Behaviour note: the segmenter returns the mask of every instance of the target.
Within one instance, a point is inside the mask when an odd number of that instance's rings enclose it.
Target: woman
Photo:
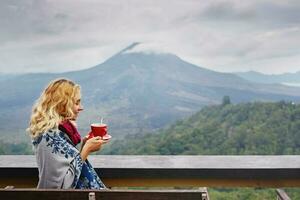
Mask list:
[[[36,156],[39,173],[39,177],[38,188],[61,188],[65,189],[70,188],[95,189],[105,189],[104,185],[87,159],[89,154],[100,149],[102,144],[107,143],[99,137],[95,137],[88,139],[84,138],[82,147],[80,152],[75,146],[82,140],[73,121],[78,117],[79,112],[83,110],[81,106],[81,99],[80,86],[67,79],[58,79],[51,82],[42,93],[33,108],[28,130],[32,138],[34,149]]]

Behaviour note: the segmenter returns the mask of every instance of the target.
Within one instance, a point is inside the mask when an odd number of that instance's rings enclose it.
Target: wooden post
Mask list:
[[[202,196],[202,200],[210,200],[207,188],[205,187],[203,188],[199,188],[203,191]]]
[[[277,196],[277,200],[292,200],[290,198],[283,189],[276,189]]]
[[[94,192],[90,192],[89,195],[89,200],[96,200],[95,193]]]

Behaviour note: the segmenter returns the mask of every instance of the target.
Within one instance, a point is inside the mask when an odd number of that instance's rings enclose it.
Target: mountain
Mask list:
[[[64,73],[50,74],[45,73],[20,75],[4,80],[0,80],[0,135],[15,133],[24,134],[29,118],[32,104],[49,81],[58,77],[66,77],[80,84],[82,88],[82,100],[85,111],[81,113],[78,121],[80,130],[83,134],[89,131],[89,123],[99,121],[101,115],[109,125],[109,130],[114,137],[124,136],[125,135],[153,131],[179,119],[191,115],[206,105],[219,104],[224,95],[229,95],[233,103],[253,101],[276,101],[283,100],[299,102],[300,98],[300,89],[276,84],[259,84],[251,82],[229,73],[221,73],[209,70],[189,63],[172,54],[162,53],[133,52],[140,43],[135,43],[122,50],[101,64],[88,69]]]
[[[245,79],[253,82],[262,83],[279,83],[288,85],[293,86],[300,86],[300,71],[295,73],[287,73],[275,75],[271,75],[263,74],[258,72],[252,71],[248,71],[250,72],[242,72],[234,73],[237,75]]]

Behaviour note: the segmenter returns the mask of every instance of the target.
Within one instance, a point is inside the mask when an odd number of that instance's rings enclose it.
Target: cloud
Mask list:
[[[246,26],[258,28],[262,29],[277,28],[285,28],[291,26],[299,25],[300,19],[300,1],[271,1],[273,0],[265,1],[258,0],[256,1],[244,1],[244,2],[235,0],[227,1],[213,1],[209,4],[196,16],[196,20],[208,20],[212,22],[220,24],[223,23],[229,23],[226,25],[230,25],[230,23],[237,24],[240,26]]]
[[[254,70],[268,73],[277,72],[296,71],[300,70],[299,52],[300,4],[296,1],[240,1],[236,0],[200,1],[195,0],[179,1],[147,1],[131,0],[127,1],[83,0],[29,0],[25,1],[12,0],[8,1],[0,1],[0,72],[57,72],[84,69],[100,63],[133,42],[140,41],[145,45],[139,45],[137,50],[143,50],[173,53],[184,59],[197,65],[219,71],[239,71]]]

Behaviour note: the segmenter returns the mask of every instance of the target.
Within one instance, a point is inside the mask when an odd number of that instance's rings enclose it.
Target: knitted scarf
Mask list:
[[[74,144],[76,146],[79,142],[80,144],[81,138],[81,137],[76,127],[68,120],[61,122],[59,125],[58,129],[67,134],[71,140]]]

